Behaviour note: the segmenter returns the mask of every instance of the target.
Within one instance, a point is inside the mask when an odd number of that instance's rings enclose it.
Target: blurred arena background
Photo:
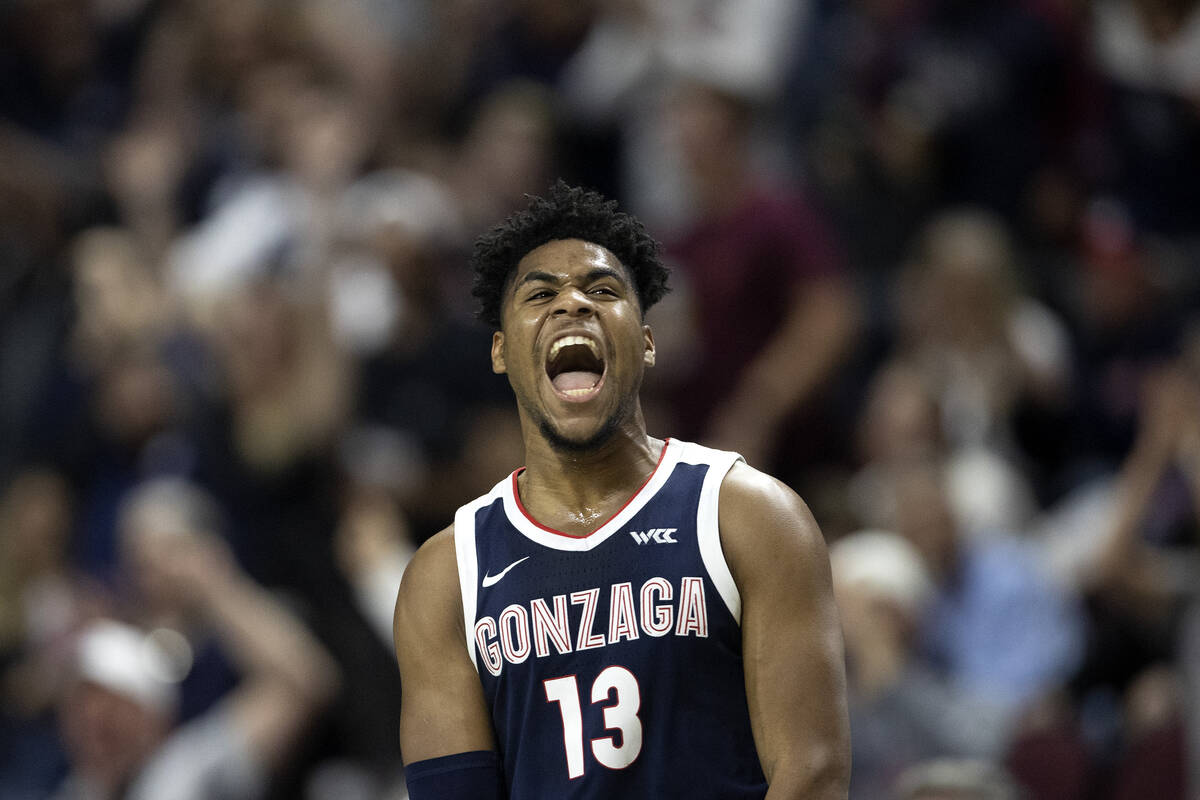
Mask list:
[[[0,800],[58,797],[169,797],[373,800],[404,797],[397,741],[399,689],[389,630],[395,589],[412,550],[522,460],[508,385],[488,368],[489,332],[472,319],[467,261],[472,239],[561,176],[616,196],[664,243],[676,291],[651,313],[660,355],[644,393],[650,431],[736,449],[802,492],[829,538],[849,665],[856,798],[1198,799],[1200,791],[1200,79],[1200,2],[1178,0],[2,0],[0,17]]]

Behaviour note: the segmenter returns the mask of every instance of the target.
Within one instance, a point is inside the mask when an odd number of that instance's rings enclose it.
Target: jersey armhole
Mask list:
[[[719,494],[724,478],[736,462],[743,460],[739,454],[720,451],[718,456],[711,461],[702,485],[697,514],[697,536],[702,562],[724,603],[739,626],[741,619],[741,603],[740,594],[727,563],[720,540],[719,521]]]
[[[475,517],[479,506],[473,503],[456,510],[454,525],[454,542],[460,591],[463,605],[465,641],[470,661],[477,671],[479,669],[476,657],[474,631],[478,586],[478,559],[476,547],[476,534]]]

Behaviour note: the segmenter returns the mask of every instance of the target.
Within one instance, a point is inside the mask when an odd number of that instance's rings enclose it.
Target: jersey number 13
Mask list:
[[[596,704],[613,699],[612,704],[603,708],[604,728],[620,732],[620,745],[614,736],[597,737],[590,740],[592,752],[597,762],[610,769],[624,769],[636,760],[642,748],[642,724],[638,716],[641,700],[637,678],[627,669],[620,666],[609,666],[600,673],[592,684],[590,696],[591,703]],[[544,680],[545,691],[548,702],[558,703],[562,720],[566,762],[569,778],[574,779],[584,775],[584,739],[581,704],[576,675]]]

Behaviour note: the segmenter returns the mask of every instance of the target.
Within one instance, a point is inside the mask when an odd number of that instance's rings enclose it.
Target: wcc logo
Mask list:
[[[648,544],[652,542],[660,544],[673,544],[678,543],[673,536],[677,528],[657,528],[644,531],[628,531],[638,545]]]

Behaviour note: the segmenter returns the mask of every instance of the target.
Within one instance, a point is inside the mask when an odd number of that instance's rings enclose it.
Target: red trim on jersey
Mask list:
[[[573,539],[586,539],[600,531],[634,501],[655,475],[664,460],[671,439],[664,439],[664,444],[654,469],[639,487],[621,507],[602,523],[589,533],[582,536],[569,534],[546,526],[534,519],[524,506],[520,496],[517,480],[520,473],[524,471],[524,467],[519,468],[511,474],[512,492],[518,509],[529,522],[545,532]]]

